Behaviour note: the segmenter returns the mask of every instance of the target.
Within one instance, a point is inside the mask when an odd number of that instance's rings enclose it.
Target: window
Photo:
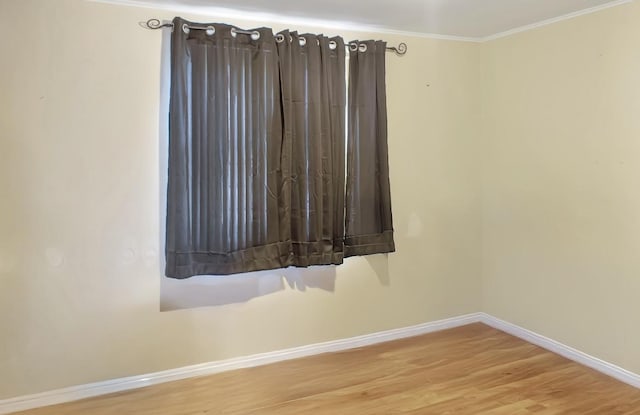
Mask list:
[[[247,31],[223,24],[195,24],[175,17],[171,43],[171,76],[166,238],[166,276],[183,279],[194,275],[227,274],[277,268],[342,263],[344,257],[394,251],[387,155],[384,69],[385,42],[366,41],[349,48],[349,103],[345,83],[345,47],[343,39],[285,31],[275,35],[268,27]],[[347,131],[346,162],[345,157],[345,127]],[[347,110],[349,125],[345,125]]]

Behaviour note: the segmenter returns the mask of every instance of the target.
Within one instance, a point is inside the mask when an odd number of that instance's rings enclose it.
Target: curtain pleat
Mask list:
[[[229,25],[213,24],[216,34],[210,35],[204,30],[194,30],[184,33],[181,26],[192,23],[175,17],[172,40],[168,186],[167,193],[166,276],[177,278],[209,274],[227,274],[288,266],[290,245],[281,226],[280,206],[283,198],[281,184],[283,180],[281,167],[282,121],[278,59],[275,40],[271,29],[259,28],[260,37],[257,41],[246,35],[233,36]]]
[[[344,41],[338,37],[329,39],[325,36],[284,31],[279,34],[284,40],[277,45],[280,58],[281,85],[284,120],[283,155],[283,171],[286,178],[284,193],[288,199],[283,208],[289,221],[292,246],[292,265],[299,266],[343,263],[344,213],[344,137],[346,94]]]
[[[386,43],[381,41],[359,42],[358,48],[350,48],[349,61],[349,123],[347,141],[346,214],[345,257],[359,255],[391,252],[395,251],[393,231],[389,177],[387,133],[385,74],[385,61]]]

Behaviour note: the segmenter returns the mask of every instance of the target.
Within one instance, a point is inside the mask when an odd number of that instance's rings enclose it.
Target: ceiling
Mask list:
[[[419,0],[328,0],[318,1],[296,0],[97,0],[112,2],[156,7],[178,11],[254,20],[329,27],[334,28],[373,29],[377,31],[393,31],[442,37],[463,38],[467,40],[481,40],[524,29],[532,25],[542,24],[565,17],[585,13],[628,2],[633,0]]]

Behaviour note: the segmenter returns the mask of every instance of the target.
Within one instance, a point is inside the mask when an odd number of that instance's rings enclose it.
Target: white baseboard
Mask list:
[[[481,316],[480,321],[485,324],[555,353],[576,362],[637,388],[640,388],[640,375],[629,371],[620,367],[585,353],[556,341],[511,323],[504,321],[485,313],[479,313]]]
[[[324,353],[340,351],[433,332],[461,326],[482,321],[483,313],[476,313],[427,323],[354,337],[271,352],[201,364],[147,374],[116,379],[59,389],[36,394],[0,400],[0,414],[4,414],[73,401],[86,398],[148,386],[166,382],[207,375],[242,368],[258,366],[281,361]]]
[[[36,394],[0,400],[0,414],[4,414],[67,402],[117,392],[183,379],[212,374],[241,368],[252,367],[286,360],[330,352],[340,351],[429,333],[474,323],[480,322],[541,347],[640,389],[640,375],[634,373],[531,331],[484,313],[475,313],[457,317],[396,329],[343,339],[271,352],[184,367],[170,370],[59,389]]]

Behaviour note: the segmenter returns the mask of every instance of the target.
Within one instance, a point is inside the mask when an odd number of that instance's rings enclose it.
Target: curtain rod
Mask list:
[[[144,28],[153,30],[168,27],[173,28],[173,23],[161,23],[159,19],[153,18],[139,24]],[[396,53],[399,56],[405,55],[407,51],[407,44],[403,42],[396,46],[387,46],[386,50]],[[201,26],[184,24],[183,29],[187,34],[190,29],[199,30],[205,30],[210,34],[215,33],[215,28],[212,26]],[[255,31],[231,28],[233,36],[238,33],[243,34],[250,35],[254,40],[260,37],[259,32]],[[354,51],[365,46],[361,51],[367,50],[366,49],[366,45],[358,45],[357,41],[350,41],[344,45]],[[280,34],[282,40],[276,39],[280,42],[285,38]],[[331,46],[335,47],[335,42]]]

